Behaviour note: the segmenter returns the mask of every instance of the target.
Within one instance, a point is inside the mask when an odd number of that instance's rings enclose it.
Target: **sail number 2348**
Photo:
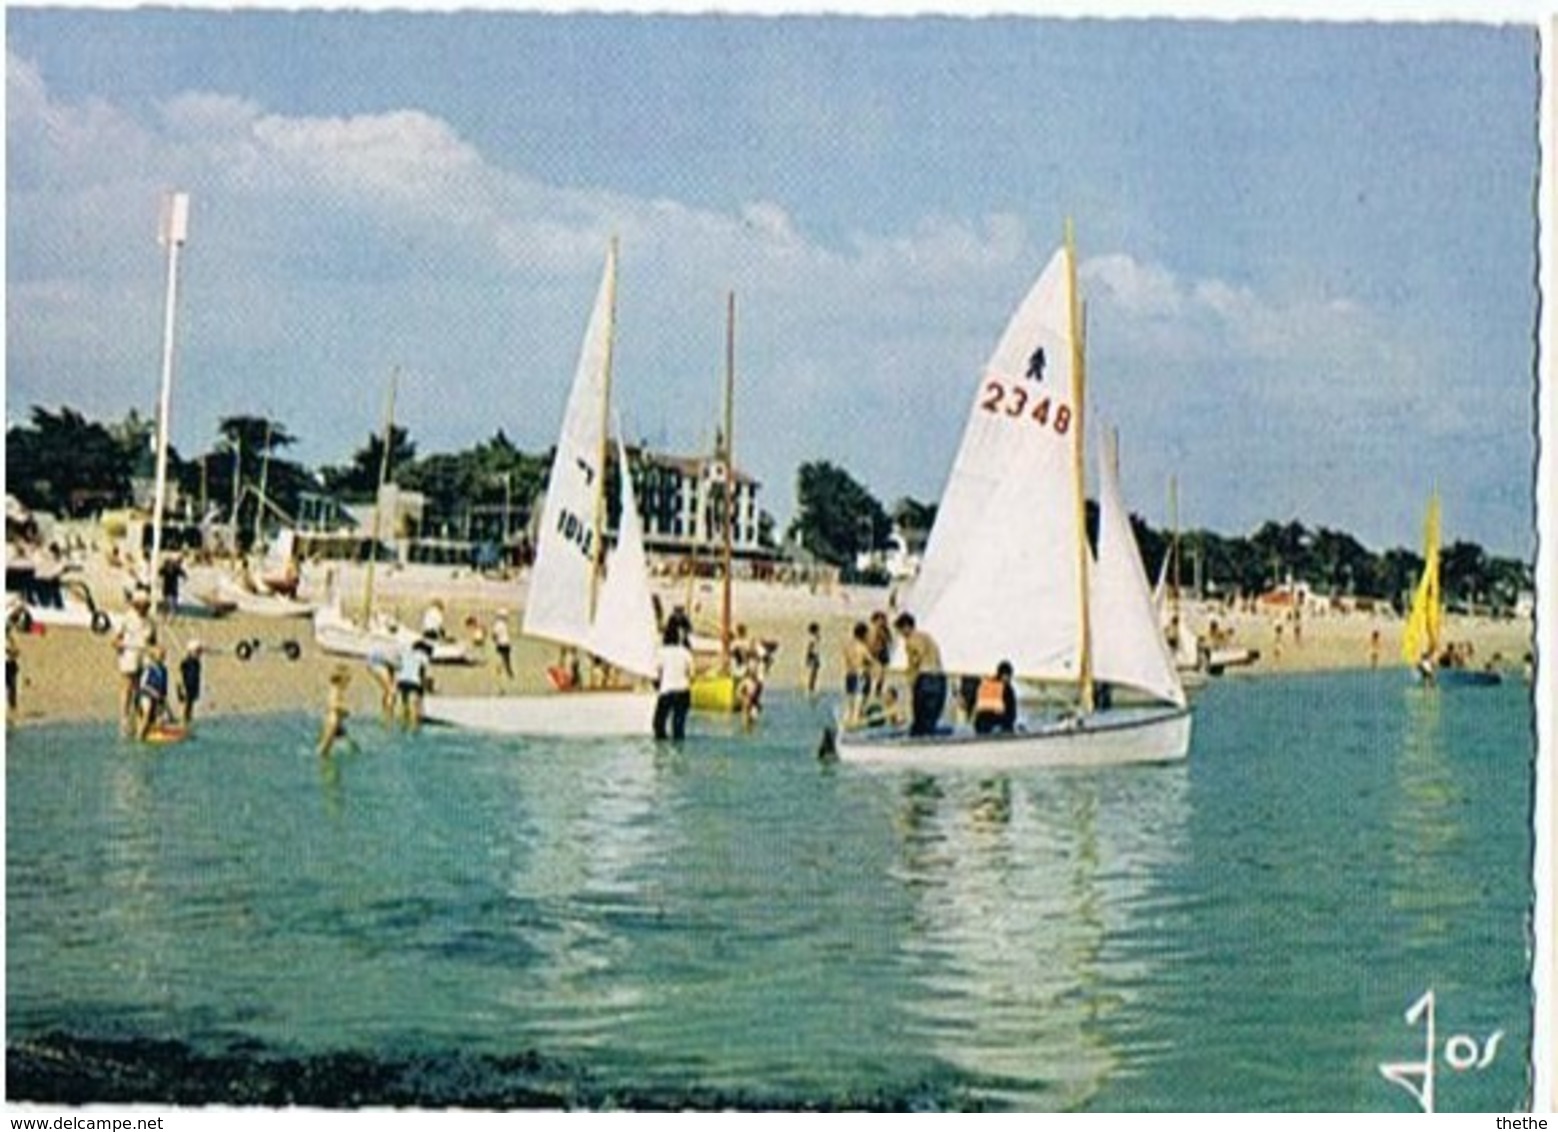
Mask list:
[[[1072,410],[1068,404],[1053,405],[1050,396],[1033,398],[1025,386],[987,379],[980,396],[979,406],[983,411],[1015,418],[1027,417],[1041,427],[1052,428],[1057,435],[1066,435],[1072,420]]]

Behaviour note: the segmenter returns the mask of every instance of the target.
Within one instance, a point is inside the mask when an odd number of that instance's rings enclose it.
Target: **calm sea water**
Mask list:
[[[184,746],[137,749],[102,725],[18,729],[7,741],[7,1086],[11,1100],[617,1107],[1415,1110],[1413,1097],[1380,1076],[1379,1063],[1423,1061],[1426,1024],[1403,1015],[1429,989],[1436,1009],[1435,1090],[1439,1110],[1516,1110],[1529,1103],[1532,726],[1527,687],[1418,692],[1395,671],[1217,682],[1199,698],[1192,759],[1182,766],[937,777],[819,765],[813,752],[830,703],[776,695],[757,735],[704,734],[676,750],[639,742],[564,745],[493,740],[430,730],[412,738],[358,725],[359,748],[323,766],[311,752],[314,718],[212,719]]]

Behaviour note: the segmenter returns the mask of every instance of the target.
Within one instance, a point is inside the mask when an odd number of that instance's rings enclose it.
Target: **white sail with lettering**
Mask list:
[[[619,676],[650,677],[656,662],[655,623],[643,537],[625,450],[618,440],[620,515],[616,548],[605,547],[604,477],[607,452],[617,252],[612,246],[588,326],[553,460],[521,628],[524,635],[578,648],[616,669],[614,681],[536,694],[502,695],[426,695],[423,716],[432,722],[507,735],[594,738],[650,734],[656,695],[651,688],[620,683]]]
[[[1192,719],[1167,652],[1110,457],[1100,472],[1100,529],[1097,561],[1087,543],[1083,484],[1084,375],[1074,253],[1068,233],[1066,245],[1051,259],[1009,323],[982,374],[930,538],[921,574],[904,606],[939,645],[945,674],[990,678],[1005,661],[1021,679],[1074,685],[1076,701],[1058,714],[1017,720],[1008,731],[986,715],[983,730],[949,712],[910,726],[842,727],[825,735],[824,748],[845,761],[901,767],[1010,769],[1055,765],[1098,765],[1183,759],[1188,754]],[[1157,701],[1147,706],[1114,705],[1114,697],[1095,695],[1097,683],[1128,686]]]
[[[597,548],[594,526],[604,460],[616,267],[615,249],[608,256],[582,347],[549,476],[522,625],[523,634],[584,648],[590,643]]]
[[[1072,342],[1066,250],[1057,251],[1010,321],[979,382],[909,605],[921,626],[938,641],[948,671],[979,674],[991,671],[999,660],[1009,660],[1019,676],[1042,680],[1077,681],[1081,638],[1077,542],[1082,536],[1075,488],[1075,411],[1072,401]]]

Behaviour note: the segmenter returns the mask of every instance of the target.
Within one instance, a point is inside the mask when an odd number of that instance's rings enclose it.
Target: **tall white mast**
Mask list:
[[[161,382],[158,418],[153,519],[153,536],[148,583],[154,586],[159,575],[162,546],[162,531],[165,508],[171,396],[174,363],[175,317],[179,254],[187,239],[189,202],[188,193],[171,192],[164,199],[159,240],[168,249],[168,257]]]

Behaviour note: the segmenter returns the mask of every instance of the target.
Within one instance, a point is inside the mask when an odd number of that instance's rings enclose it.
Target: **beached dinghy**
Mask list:
[[[422,639],[417,631],[382,614],[376,614],[365,626],[345,615],[338,595],[333,595],[329,603],[313,610],[313,628],[316,645],[323,651],[333,655],[366,658],[374,656],[392,658]],[[467,664],[471,662],[470,650],[463,642],[445,639],[427,642],[432,646],[431,662],[438,664]]]
[[[549,477],[540,531],[521,632],[593,655],[632,677],[649,678],[655,673],[657,658],[655,618],[642,530],[625,449],[618,438],[620,520],[616,546],[607,553],[604,525],[616,260],[615,245],[610,252],[586,336]],[[650,736],[656,695],[650,690],[569,688],[541,694],[486,696],[428,695],[423,702],[424,719],[481,731],[530,736]]]
[[[394,657],[420,639],[418,633],[375,609],[374,586],[385,487],[388,481],[392,444],[397,373],[392,375],[388,391],[381,461],[369,543],[370,551],[364,575],[363,622],[359,623],[345,613],[339,593],[332,588],[327,603],[313,610],[312,621],[316,645],[324,652],[335,655],[362,657]],[[432,647],[432,663],[465,664],[472,660],[465,643],[448,639],[429,640]]]
[[[1069,235],[1065,246],[1054,256],[1008,325],[979,383],[962,440],[927,547],[924,565],[906,604],[939,645],[946,672],[986,676],[1007,660],[1021,679],[1073,687],[1073,704],[1046,718],[1027,719],[1012,733],[977,734],[964,725],[914,737],[902,728],[839,729],[823,739],[841,761],[915,768],[1011,769],[1181,760],[1188,755],[1192,720],[1181,683],[1166,645],[1120,491],[1112,451],[1100,461],[1100,522],[1096,563],[1087,542],[1083,490],[1083,361],[1074,259]],[[1114,687],[1131,689],[1149,700],[1148,706],[1110,707]]]

